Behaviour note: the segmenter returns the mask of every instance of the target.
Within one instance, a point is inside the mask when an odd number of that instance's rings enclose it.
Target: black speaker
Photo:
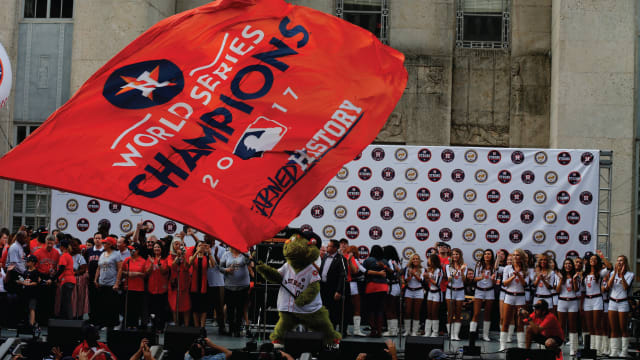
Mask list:
[[[256,262],[260,261],[276,269],[280,268],[286,261],[283,254],[284,243],[262,243],[257,245],[256,250]],[[257,273],[256,276],[256,282],[260,283],[264,283],[264,279],[261,275]]]
[[[82,320],[73,320],[51,319],[48,321],[47,336],[47,342],[52,346],[59,346],[64,355],[71,355],[73,351],[82,340],[82,328],[84,321]]]
[[[322,349],[322,342],[323,334],[319,332],[294,332],[290,331],[285,334],[284,347],[285,345],[285,351],[295,358],[299,357],[303,353],[308,352],[314,354],[318,354]]]
[[[545,349],[530,349],[514,348],[510,348],[506,350],[506,360],[555,360],[555,356],[553,351]]]
[[[201,336],[201,332],[200,328],[192,327],[168,326],[165,332],[163,348],[168,351],[169,359],[184,359],[184,355],[194,341]]]
[[[405,359],[424,359],[428,355],[431,350],[436,349],[444,350],[444,337],[440,336],[436,337],[408,336],[405,343]]]
[[[357,355],[361,353],[367,354],[366,359],[369,360],[373,359],[376,360],[390,360],[391,358],[385,350],[387,348],[383,338],[370,338],[368,339],[353,339],[342,340],[340,344],[340,360],[351,360],[356,359]],[[410,358],[405,356],[405,359],[412,359]]]
[[[154,331],[140,330],[113,330],[109,329],[107,333],[107,344],[112,351],[118,358],[125,359],[129,358],[138,351],[142,339],[146,338],[149,342],[149,347],[157,344],[157,336]]]

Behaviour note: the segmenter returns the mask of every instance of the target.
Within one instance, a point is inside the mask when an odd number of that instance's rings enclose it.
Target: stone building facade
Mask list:
[[[409,78],[404,95],[376,140],[380,143],[509,147],[596,148],[614,152],[611,230],[611,250],[613,254],[635,254],[637,250],[637,160],[636,151],[637,15],[638,1],[625,0],[289,0],[294,4],[306,6],[370,26],[387,43],[405,54]],[[7,48],[14,66],[14,93],[8,107],[0,111],[0,138],[7,133],[8,141],[0,140],[0,155],[41,122],[96,70],[144,30],[163,18],[209,2],[204,0],[157,0],[141,1],[119,0],[4,0],[0,14],[0,42]],[[15,221],[32,219],[27,197],[38,203],[40,193],[0,180],[0,224],[10,225]],[[43,2],[49,7],[54,3],[72,3],[73,17],[26,18],[25,8]],[[34,97],[46,97],[48,105],[39,107],[27,102]],[[482,25],[498,33],[477,34]],[[46,52],[38,50],[40,45],[46,46]],[[21,126],[27,129],[18,135]],[[21,205],[23,213],[15,212]]]

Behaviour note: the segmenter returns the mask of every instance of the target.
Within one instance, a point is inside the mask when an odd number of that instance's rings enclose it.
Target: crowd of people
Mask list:
[[[629,345],[630,294],[634,278],[625,255],[618,256],[612,263],[599,251],[580,257],[563,259],[560,266],[549,256],[516,249],[511,252],[486,249],[480,261],[467,264],[462,251],[443,242],[425,259],[415,252],[404,266],[394,246],[373,246],[368,257],[361,260],[357,248],[344,239],[331,240],[322,246],[321,255],[315,265],[321,277],[321,299],[337,329],[347,336],[347,325],[353,324],[352,336],[393,337],[401,331],[406,335],[438,336],[446,332],[452,341],[460,340],[463,306],[472,304],[469,331],[479,333],[484,341],[491,341],[492,309],[499,312],[500,350],[505,350],[515,331],[518,347],[527,347],[532,339],[559,346],[564,342],[566,332],[571,355],[578,349],[578,333],[590,338],[590,346],[601,354],[625,355]],[[248,310],[255,263],[251,253],[242,253],[188,227],[174,236],[159,238],[148,234],[149,228],[141,222],[131,233],[119,237],[102,228],[84,242],[60,231],[34,230],[24,226],[12,234],[6,229],[0,229],[0,308],[2,325],[13,326],[23,322],[34,330],[50,318],[87,319],[99,327],[143,328],[150,326],[161,333],[167,324],[204,327],[208,313],[213,313],[221,335],[239,336],[250,333]],[[556,317],[561,331],[540,331],[540,327],[528,325],[528,310],[543,308],[543,301],[548,313]],[[525,325],[538,332],[526,335]],[[364,322],[369,324],[369,333],[365,335]]]

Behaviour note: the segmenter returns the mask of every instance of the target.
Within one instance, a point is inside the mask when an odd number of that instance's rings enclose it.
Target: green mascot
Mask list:
[[[279,319],[270,338],[275,345],[283,343],[286,332],[292,330],[296,325],[301,324],[310,329],[324,334],[323,341],[325,345],[333,345],[339,343],[342,335],[335,330],[330,320],[328,311],[322,304],[320,293],[320,274],[314,263],[318,257],[321,240],[318,235],[312,232],[301,232],[293,229],[293,233],[284,244],[283,253],[287,262],[280,268],[276,269],[264,264],[259,264],[257,270],[268,282],[281,284],[278,295],[277,304],[279,315]]]

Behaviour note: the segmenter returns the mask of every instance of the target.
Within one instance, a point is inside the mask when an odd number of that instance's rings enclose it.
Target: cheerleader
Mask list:
[[[361,330],[361,317],[359,287],[359,282],[364,282],[364,274],[367,270],[357,261],[358,253],[357,246],[349,246],[347,252],[347,260],[348,268],[347,279],[349,283],[350,291],[350,297],[353,309],[353,335],[358,336],[366,336]]]
[[[424,271],[421,264],[422,261],[417,253],[414,253],[411,258],[409,263],[405,269],[403,278],[403,282],[405,285],[405,292],[404,296],[405,300],[405,312],[404,325],[405,329],[404,336],[409,335],[409,329],[411,328],[410,336],[417,336],[419,328],[419,324],[420,308],[424,298],[424,293],[422,283],[423,273]]]
[[[607,284],[609,291],[609,302],[608,315],[611,329],[610,338],[610,357],[627,357],[627,355],[630,340],[628,330],[629,316],[630,306],[628,296],[633,284],[634,274],[629,269],[628,258],[624,255],[620,255],[616,261],[614,271],[609,277]]]
[[[528,273],[527,265],[528,263],[526,253],[520,249],[515,249],[513,256],[512,265],[507,265],[503,273],[503,283],[505,288],[504,311],[504,320],[500,335],[500,351],[506,350],[507,336],[507,332],[512,322],[516,320],[516,335],[519,348],[525,348],[525,334],[522,319],[519,315],[515,320],[514,316],[519,313],[520,309],[525,305],[525,278]]]
[[[524,250],[527,256],[528,262],[527,266],[528,270],[527,275],[525,279],[526,280],[525,291],[525,301],[527,305],[532,305],[532,298],[535,294],[535,288],[532,286],[535,279],[536,274],[535,272],[536,258],[533,253],[529,250]]]
[[[558,279],[556,289],[559,295],[558,312],[558,319],[563,329],[568,325],[569,339],[570,355],[574,356],[578,347],[578,335],[577,330],[579,303],[580,285],[582,281],[581,273],[575,271],[574,261],[570,259],[565,259],[561,271],[556,275]]]
[[[535,269],[535,273],[532,286],[535,290],[535,296],[533,301],[534,305],[539,300],[543,300],[547,302],[549,306],[549,310],[553,308],[553,291],[556,284],[556,279],[555,272],[551,268],[549,257],[545,254],[540,254]]]
[[[499,321],[500,327],[504,320],[504,299],[506,294],[505,289],[502,283],[502,279],[504,270],[506,266],[512,264],[512,258],[506,249],[502,249],[497,252],[497,260],[495,266],[497,274],[496,275],[496,285],[498,288],[498,294],[499,304],[498,308],[499,312]],[[511,330],[511,334],[514,332]],[[511,335],[507,336],[510,338]]]
[[[458,248],[453,248],[451,256],[450,264],[446,265],[445,272],[448,282],[446,294],[447,306],[447,330],[450,335],[450,340],[460,340],[459,335],[462,323],[461,312],[465,297],[464,290],[464,284],[468,266],[464,263],[462,250]]]
[[[473,303],[474,309],[472,321],[470,323],[470,332],[476,332],[480,315],[481,309],[484,308],[483,334],[482,339],[485,341],[490,341],[489,334],[491,323],[491,311],[495,297],[494,288],[496,277],[494,252],[490,249],[486,249],[483,254],[483,260],[476,264],[474,274],[474,281],[476,284]]]
[[[591,348],[596,350],[601,354],[602,335],[604,335],[603,322],[604,301],[602,296],[604,284],[604,280],[608,274],[607,269],[603,268],[602,260],[596,255],[592,255],[587,259],[583,278],[584,298],[582,306],[584,314],[586,329],[590,334],[591,342],[590,340]]]
[[[399,307],[399,300],[401,291],[399,278],[401,270],[399,257],[394,246],[388,245],[383,248],[384,258],[387,262],[390,270],[387,274],[387,278],[389,283],[389,290],[385,298],[385,314],[387,321],[387,331],[382,334],[384,336],[396,336],[398,329],[398,320],[397,316]]]
[[[558,298],[558,294],[556,290],[557,282],[557,278],[556,273],[558,272],[558,268],[556,260],[553,258],[549,257],[550,270],[554,272],[554,279],[553,288],[551,292],[554,295],[552,296],[553,302],[553,312],[556,316],[557,318],[557,307],[559,299]]]
[[[614,271],[613,265],[611,263],[604,255],[601,250],[596,250],[596,253],[600,258],[602,260],[603,266],[607,271],[607,275],[603,279],[603,283],[602,294],[604,306],[602,321],[603,335],[601,341],[601,349],[602,355],[608,355],[610,351],[610,344],[609,335],[611,330],[609,322],[608,314],[609,302],[609,290],[607,285],[610,274]]]
[[[435,252],[429,256],[427,263],[427,268],[423,274],[423,278],[427,292],[427,317],[425,321],[425,336],[430,337],[437,337],[439,334],[439,318],[440,304],[442,301],[442,294],[440,286],[444,275],[441,268],[440,257]]]

